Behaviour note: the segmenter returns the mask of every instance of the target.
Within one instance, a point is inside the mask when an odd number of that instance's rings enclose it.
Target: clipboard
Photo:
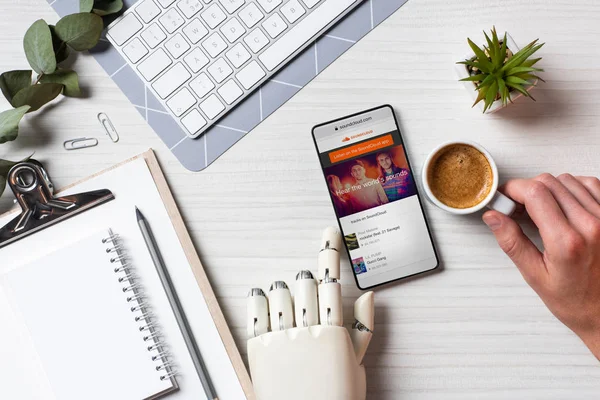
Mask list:
[[[174,229],[179,242],[191,269],[197,285],[200,290],[230,361],[245,397],[251,400],[255,399],[250,377],[241,357],[209,281],[177,206],[154,152],[150,149],[145,152],[59,190],[55,193],[59,194],[83,184],[92,179],[108,173],[138,160],[143,159],[148,168]],[[0,216],[3,219],[17,214],[19,210],[13,210]],[[104,206],[99,204],[98,209]],[[75,215],[73,219],[79,218]]]

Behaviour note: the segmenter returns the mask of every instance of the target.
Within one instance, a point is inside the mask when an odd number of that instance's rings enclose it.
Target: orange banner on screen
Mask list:
[[[391,146],[395,143],[391,134],[383,136],[353,145],[340,150],[330,152],[329,156],[331,163],[335,163],[362,155],[371,152]]]

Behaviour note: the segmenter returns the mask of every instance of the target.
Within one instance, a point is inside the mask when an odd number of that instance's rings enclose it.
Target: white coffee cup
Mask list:
[[[485,207],[498,211],[509,216],[516,210],[516,203],[498,191],[499,177],[497,166],[490,154],[487,150],[480,145],[474,142],[466,140],[460,140],[458,141],[451,141],[443,143],[436,147],[428,156],[424,164],[422,175],[423,186],[429,200],[434,204],[440,208],[451,213],[461,215],[470,214],[479,211]],[[472,207],[463,209],[451,207],[443,203],[434,196],[428,182],[428,172],[435,157],[443,148],[459,144],[465,144],[471,146],[481,152],[486,157],[488,162],[492,169],[493,183],[489,194],[479,203]]]

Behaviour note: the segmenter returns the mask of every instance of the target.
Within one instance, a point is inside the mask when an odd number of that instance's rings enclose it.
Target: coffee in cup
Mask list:
[[[473,146],[461,143],[457,143],[442,148],[433,158],[427,172],[427,179],[433,195],[444,204],[452,208],[465,209],[475,206],[483,201],[489,194],[492,188],[494,180],[492,169],[485,155]]]
[[[516,208],[516,204],[497,190],[499,181],[497,167],[490,154],[479,144],[469,141],[458,141],[444,143],[433,150],[426,160],[423,171],[423,185],[426,193],[432,203],[449,212],[456,214],[469,214],[480,210],[486,206],[508,215],[512,214]]]

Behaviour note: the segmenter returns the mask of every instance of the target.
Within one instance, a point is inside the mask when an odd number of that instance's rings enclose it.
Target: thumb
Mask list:
[[[533,287],[543,277],[546,272],[546,267],[541,253],[538,249],[523,232],[520,226],[511,218],[497,211],[487,211],[483,216],[483,220],[492,231],[500,247],[518,268],[529,285]]]
[[[367,292],[357,299],[354,305],[354,310],[355,322],[352,328],[351,337],[358,364],[361,364],[372,337],[374,328],[374,292]]]

